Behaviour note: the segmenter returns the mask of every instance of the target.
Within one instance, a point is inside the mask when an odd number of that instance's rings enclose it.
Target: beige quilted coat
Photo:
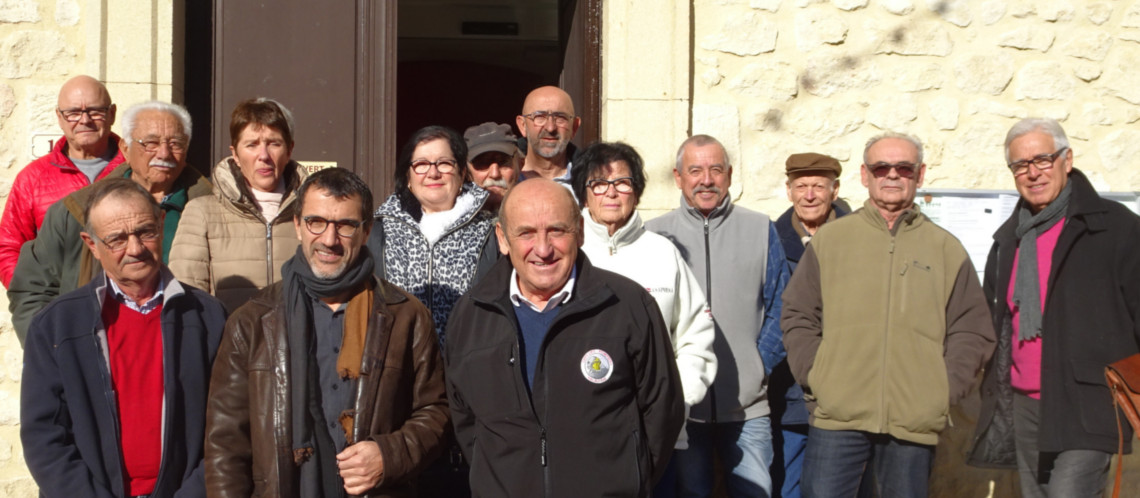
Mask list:
[[[174,239],[168,266],[179,281],[205,290],[219,299],[231,313],[247,301],[257,291],[280,279],[281,264],[294,255],[299,242],[292,221],[296,203],[296,190],[307,175],[300,163],[292,161],[285,166],[286,195],[275,220],[265,220],[254,201],[236,163],[231,156],[216,164],[212,171],[213,195],[197,198],[187,203]]]

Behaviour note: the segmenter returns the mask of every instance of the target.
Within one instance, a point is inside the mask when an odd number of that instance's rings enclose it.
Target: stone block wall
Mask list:
[[[652,48],[635,56],[610,50],[606,36],[603,81],[606,102],[603,137],[630,141],[645,155],[653,180],[641,207],[650,216],[675,207],[679,198],[670,176],[674,152],[687,133],[676,133],[667,140],[647,140],[649,134],[638,130],[686,121],[689,133],[710,133],[725,142],[735,166],[733,193],[741,203],[776,216],[788,207],[784,188],[783,161],[791,153],[813,151],[834,155],[844,164],[841,195],[857,206],[867,198],[858,174],[865,140],[886,130],[910,132],[926,142],[926,188],[1013,189],[1013,181],[1004,165],[1002,146],[1006,131],[1019,117],[1042,116],[1060,119],[1070,137],[1077,167],[1086,172],[1098,190],[1140,191],[1140,124],[1140,2],[1101,0],[694,0],[667,20],[645,15],[634,20],[618,18],[617,11],[636,10],[625,4],[655,4],[647,0],[607,3],[606,23],[637,23],[639,32],[652,33],[639,44]],[[655,82],[645,92],[629,91],[637,80],[667,81],[679,74],[690,78],[676,93],[683,115],[621,115],[630,100],[663,101]],[[675,52],[658,55],[662,45]]]
[[[174,68],[181,66],[180,51],[173,35],[183,0],[143,2],[127,0],[0,0],[0,210],[5,203],[14,178],[25,165],[35,158],[32,147],[33,136],[44,135],[54,139],[61,134],[54,114],[59,88],[71,76],[87,74],[105,82],[120,112],[135,103],[153,99],[171,100],[181,95],[181,83]],[[19,409],[22,350],[13,332],[6,295],[0,293],[0,469],[0,496],[13,498],[36,497],[39,493],[25,466],[19,438]]]

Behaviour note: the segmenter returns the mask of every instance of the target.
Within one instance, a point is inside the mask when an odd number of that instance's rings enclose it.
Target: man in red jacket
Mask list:
[[[118,147],[119,137],[111,132],[116,109],[105,86],[89,76],[81,75],[68,80],[61,88],[55,113],[64,136],[55,142],[51,151],[27,165],[16,177],[0,220],[0,282],[8,288],[22,244],[36,237],[48,207],[68,194],[90,184],[107,174],[124,159]]]

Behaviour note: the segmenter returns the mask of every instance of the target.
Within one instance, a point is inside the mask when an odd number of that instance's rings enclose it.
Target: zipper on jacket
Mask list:
[[[713,300],[711,276],[711,258],[709,234],[709,217],[705,216],[703,222],[703,229],[705,252],[706,286],[706,302],[711,317]],[[717,423],[717,403],[715,390],[711,384],[710,385],[707,394],[710,404],[710,423]]]
[[[882,367],[885,371],[888,355],[888,346],[890,342],[890,332],[891,326],[890,321],[892,296],[893,292],[894,270],[894,262],[896,238],[893,232],[888,229],[890,236],[890,242],[888,252],[889,256],[889,263],[887,297],[884,330],[884,337],[882,341]],[[884,371],[879,374],[880,380],[880,401],[881,409],[880,413],[879,430],[880,433],[885,432],[886,422],[889,418],[887,414],[887,403],[886,399],[887,379]]]
[[[266,222],[266,262],[267,280],[266,278],[267,285],[274,283],[273,274],[273,270],[272,231],[272,221]]]

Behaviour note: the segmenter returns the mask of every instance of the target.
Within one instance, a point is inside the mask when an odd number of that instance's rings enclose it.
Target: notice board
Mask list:
[[[1016,190],[924,189],[919,189],[915,201],[923,213],[940,226],[952,233],[965,247],[981,280],[988,254],[993,242],[993,234],[1012,214],[1019,197]],[[1098,192],[1102,197],[1119,202],[1135,213],[1140,214],[1140,192]]]

